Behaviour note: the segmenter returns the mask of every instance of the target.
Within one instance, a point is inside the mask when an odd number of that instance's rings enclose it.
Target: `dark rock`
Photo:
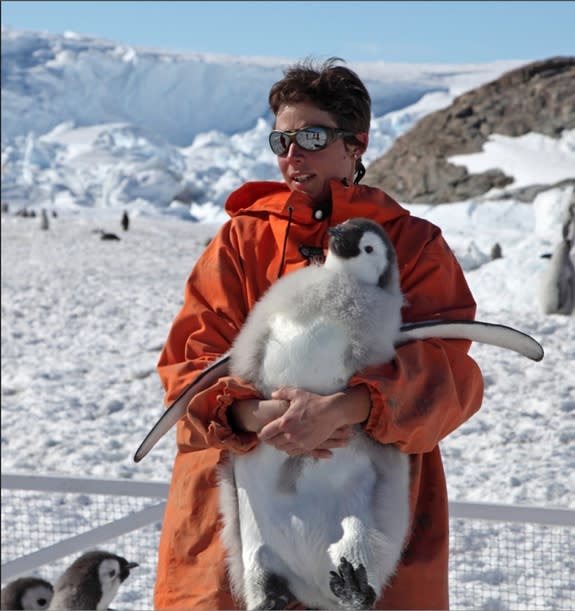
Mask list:
[[[566,129],[575,129],[575,57],[557,57],[532,63],[506,73],[498,79],[459,96],[449,107],[425,116],[408,132],[399,137],[385,154],[370,165],[363,183],[379,187],[400,201],[416,203],[440,203],[458,201],[481,195],[494,188],[509,187],[514,180],[496,168],[480,174],[469,174],[466,168],[449,163],[446,159],[452,156],[479,152],[490,135],[496,133],[516,138],[532,131],[556,138]],[[537,193],[551,187],[548,185],[536,185],[520,191],[524,201],[531,201]]]

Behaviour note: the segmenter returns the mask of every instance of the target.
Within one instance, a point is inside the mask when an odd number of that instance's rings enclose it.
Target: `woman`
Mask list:
[[[378,442],[392,444],[411,456],[411,531],[398,571],[377,602],[376,608],[441,609],[448,608],[448,515],[446,486],[438,443],[480,408],[483,389],[481,371],[467,353],[468,341],[435,339],[402,344],[392,362],[354,374],[345,393],[322,397],[295,388],[276,393],[272,400],[260,400],[257,391],[244,381],[227,376],[194,397],[177,429],[178,447],[160,544],[155,604],[158,609],[233,609],[239,605],[230,595],[220,534],[216,466],[230,452],[247,453],[259,443],[268,443],[290,455],[305,454],[329,460],[330,450],[347,444],[350,426],[358,424]],[[436,226],[413,216],[382,191],[357,184],[365,171],[360,158],[367,148],[371,108],[369,93],[356,74],[333,59],[316,68],[312,63],[294,64],[272,88],[268,99],[276,121],[269,140],[285,182],[249,182],[230,195],[224,207],[232,219],[225,223],[197,262],[186,284],[184,304],[174,322],[157,366],[170,404],[207,364],[228,350],[254,303],[276,279],[323,257],[327,248],[328,228],[354,216],[369,217],[382,225],[396,247],[406,305],[402,311],[404,322],[445,318],[473,319],[476,307],[460,267]]]

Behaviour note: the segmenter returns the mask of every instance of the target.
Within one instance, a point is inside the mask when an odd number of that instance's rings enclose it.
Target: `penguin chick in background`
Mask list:
[[[565,220],[562,229],[562,239],[553,253],[549,265],[542,278],[541,295],[542,308],[545,314],[560,314],[571,315],[575,310],[575,266],[571,257],[571,251],[575,242],[575,202],[568,207]]]
[[[372,608],[393,573],[402,552],[409,521],[409,458],[393,446],[377,443],[358,428],[346,447],[333,449],[331,458],[293,457],[263,442],[246,455],[233,455],[220,468],[220,509],[223,519],[222,540],[227,551],[228,568],[233,594],[251,609],[279,609],[296,600],[310,608],[329,609],[342,608],[357,609]],[[400,331],[402,299],[395,250],[381,226],[368,219],[354,218],[329,230],[331,237],[325,265],[307,267],[278,279],[255,305],[231,348],[230,372],[254,384],[266,399],[281,386],[292,386],[323,395],[343,390],[355,371],[391,360]]]
[[[54,585],[54,594],[48,610],[106,610],[116,595],[121,584],[130,574],[130,570],[138,566],[136,562],[129,562],[124,558],[109,552],[96,550],[85,553],[75,560],[66,570]]]
[[[53,587],[50,583],[43,579],[35,577],[21,577],[7,584],[1,591],[1,598],[0,609],[5,610],[40,610],[47,609],[53,596]]]

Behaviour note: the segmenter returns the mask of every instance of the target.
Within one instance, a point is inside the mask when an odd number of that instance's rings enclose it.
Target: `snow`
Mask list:
[[[2,215],[2,434],[3,470],[7,472],[34,472],[40,463],[44,472],[168,481],[174,447],[165,439],[141,464],[132,464],[131,455],[162,411],[162,389],[154,368],[172,320],[181,305],[185,280],[197,257],[218,227],[218,223],[191,223],[164,217],[134,217],[127,232],[121,231],[120,216],[104,209],[81,214],[62,214],[50,220],[49,231],[40,230],[40,220]],[[432,213],[416,205],[408,206],[411,211],[434,221],[453,210],[453,228],[444,223],[445,235],[459,257],[466,261],[466,276],[479,305],[478,319],[510,325],[530,334],[543,344],[547,355],[537,364],[508,351],[475,344],[472,349],[488,381],[484,407],[474,418],[444,441],[451,498],[567,507],[574,506],[575,487],[571,486],[572,446],[559,440],[562,433],[575,430],[571,412],[575,407],[575,379],[568,376],[575,360],[575,325],[571,316],[543,316],[538,305],[537,287],[548,261],[540,257],[553,245],[537,233],[530,204],[506,203],[507,209],[491,218],[469,203],[435,207]],[[512,442],[522,428],[535,433],[528,447]],[[488,249],[496,240],[502,246],[503,258],[491,262]],[[463,442],[467,460],[450,462],[449,456]],[[120,241],[101,241],[98,229],[116,232]],[[480,455],[485,444],[492,447],[489,457]],[[475,443],[468,443],[474,431],[481,431]],[[526,470],[525,450],[533,457]],[[456,226],[459,216],[467,217],[467,223]],[[476,258],[466,259],[471,244]],[[511,472],[519,483],[509,486]],[[24,436],[21,417],[27,414]],[[558,465],[564,465],[563,475],[557,472]],[[497,462],[508,467],[497,470]]]
[[[542,184],[553,184],[569,178],[573,178],[575,171],[575,130],[565,130],[559,138],[552,138],[542,134],[530,133],[515,138],[499,134],[491,134],[483,147],[482,152],[465,155],[457,155],[449,157],[448,161],[456,165],[464,165],[470,174],[478,174],[494,168],[500,168],[505,165],[506,169],[514,179],[513,188],[520,188],[535,184],[532,169],[540,165],[537,175]]]
[[[184,283],[198,255],[226,217],[221,208],[226,195],[245,180],[280,178],[266,140],[271,123],[265,107],[269,85],[282,74],[275,60],[188,56],[128,49],[70,34],[61,37],[2,30],[2,199],[10,212],[2,214],[2,471],[141,480],[169,481],[174,451],[173,431],[138,465],[131,456],[162,411],[163,392],[154,367],[172,321],[182,302]],[[439,225],[462,265],[478,305],[478,319],[517,327],[542,343],[546,357],[538,364],[506,350],[475,344],[470,351],[484,372],[486,391],[481,411],[441,443],[451,500],[575,508],[575,316],[543,315],[538,291],[549,260],[541,257],[555,249],[568,205],[575,198],[572,185],[541,192],[531,205],[500,195],[500,199],[478,199],[436,206],[405,204],[410,211]],[[367,162],[382,154],[392,141],[427,113],[448,105],[455,95],[495,78],[514,64],[501,62],[472,66],[396,66],[380,63],[359,65],[379,110],[375,115]],[[556,141],[537,133],[513,139],[494,134],[481,153],[456,159],[471,169],[497,167],[516,179],[513,185],[548,184],[575,176],[575,154],[572,131]],[[48,209],[49,230],[41,230],[39,216],[27,219],[14,213],[22,209]],[[455,560],[462,563],[474,550],[471,534]],[[120,221],[123,210],[130,212],[130,230],[122,231]],[[101,241],[101,230],[118,233],[119,241]],[[493,244],[501,245],[502,259],[491,260]],[[491,574],[492,582],[501,580],[501,567]],[[493,598],[488,608],[504,608]],[[142,602],[132,590],[130,603]],[[35,504],[26,507],[33,520]],[[176,199],[186,191],[187,203]],[[572,541],[567,554],[575,557]]]
[[[183,54],[137,49],[87,37],[18,31],[2,28],[2,198],[16,208],[30,205],[32,201],[36,207],[124,207],[130,211],[152,214],[159,212],[199,220],[208,220],[207,209],[217,214],[229,192],[252,176],[264,180],[280,178],[267,139],[272,119],[266,103],[270,86],[280,78],[289,61],[267,58],[242,58],[189,53]],[[374,63],[349,64],[365,81],[372,97],[374,120],[370,136],[371,144],[363,160],[368,164],[383,153],[393,140],[426,113],[446,106],[461,92],[499,77],[504,72],[520,65],[518,61],[501,61],[482,64],[442,65]]]

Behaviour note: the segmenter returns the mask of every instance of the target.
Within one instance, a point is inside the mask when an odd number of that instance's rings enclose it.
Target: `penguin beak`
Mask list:
[[[139,566],[139,564],[135,562],[129,562],[121,569],[120,574],[120,578],[121,582],[125,581],[129,576],[130,574],[130,570]]]

